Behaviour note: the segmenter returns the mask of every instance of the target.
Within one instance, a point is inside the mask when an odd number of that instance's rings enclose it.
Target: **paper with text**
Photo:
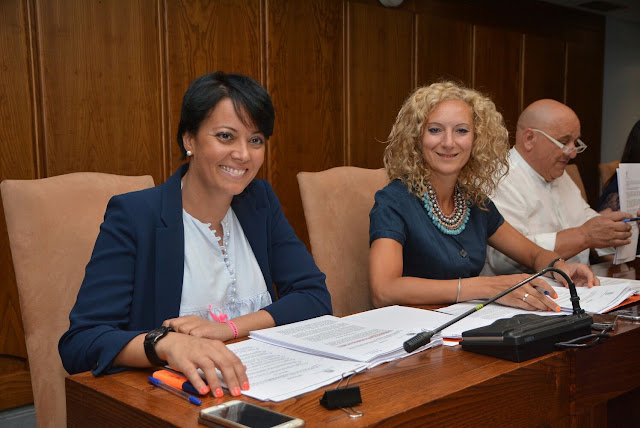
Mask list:
[[[640,164],[631,164],[621,163],[617,171],[620,207],[620,210],[629,213],[635,217],[640,207]],[[636,258],[638,238],[638,227],[637,222],[631,222],[632,230],[631,242],[627,245],[616,247],[614,259],[614,264],[619,264],[633,260]]]
[[[366,367],[366,363],[335,359],[304,353],[254,340],[248,340],[227,345],[233,351],[247,367],[247,374],[251,388],[242,394],[261,400],[281,401],[319,388],[339,380],[346,373],[363,371]]]
[[[403,348],[403,343],[414,335],[414,331],[373,327],[352,322],[348,319],[343,319],[328,315],[292,324],[250,332],[250,338],[303,352],[334,358],[366,362],[370,368],[378,364],[409,356]],[[421,349],[441,344],[441,337],[433,337],[431,342]]]

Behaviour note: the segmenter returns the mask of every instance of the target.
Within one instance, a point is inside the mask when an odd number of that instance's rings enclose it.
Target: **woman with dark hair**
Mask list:
[[[224,395],[215,371],[220,370],[231,394],[236,396],[249,387],[245,366],[222,342],[247,335],[250,331],[298,321],[331,313],[331,303],[324,276],[283,215],[279,202],[268,182],[254,178],[264,161],[265,145],[272,133],[275,115],[271,100],[264,88],[247,76],[217,72],[198,77],[191,85],[184,96],[177,138],[183,157],[190,160],[164,183],[154,188],[113,197],[110,201],[75,305],[70,314],[70,328],[60,339],[59,350],[65,369],[70,373],[92,370],[95,375],[120,371],[130,367],[170,366],[182,372],[203,395],[211,391],[217,397]],[[203,371],[209,387],[199,375],[198,368]]]
[[[614,211],[620,210],[619,193],[618,187],[617,172],[608,180],[608,182],[603,184],[604,190],[598,202],[596,210],[600,212],[607,209]],[[620,163],[640,163],[640,119],[634,125],[628,136],[627,140]]]

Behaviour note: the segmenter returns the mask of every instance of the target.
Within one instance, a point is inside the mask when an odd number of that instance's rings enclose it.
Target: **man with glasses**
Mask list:
[[[509,171],[499,184],[492,199],[500,212],[511,225],[541,247],[558,253],[568,262],[589,263],[589,248],[598,249],[600,255],[613,253],[610,247],[629,244],[631,225],[619,221],[633,216],[622,212],[603,212],[601,216],[585,202],[578,188],[565,171],[567,164],[588,147],[580,139],[580,123],[578,117],[568,106],[550,99],[543,99],[533,103],[524,110],[518,119],[515,146],[510,150]],[[525,268],[488,246],[487,261],[483,274],[496,275],[523,272]]]

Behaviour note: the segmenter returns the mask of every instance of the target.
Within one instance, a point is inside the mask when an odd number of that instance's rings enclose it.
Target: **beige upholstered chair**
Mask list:
[[[572,179],[579,189],[584,200],[588,201],[584,184],[581,178],[579,170],[577,165],[573,164],[569,164],[566,168],[567,173]]]
[[[389,182],[384,169],[375,170],[352,167],[337,167],[321,172],[302,172],[297,175],[309,235],[312,254],[318,266],[327,276],[326,283],[331,294],[334,314],[340,316],[354,313],[373,308],[370,297],[368,275],[369,235],[369,213],[374,203],[374,194]]]
[[[37,422],[40,427],[66,427],[66,408],[64,378],[67,374],[63,368],[57,348],[59,338],[69,326],[68,315],[74,303],[103,218],[108,200],[113,195],[150,187],[154,185],[152,176],[128,177],[98,173],[82,172],[35,180],[5,180],[0,185],[24,326]]]
[[[613,162],[603,163],[599,164],[599,169],[602,187],[606,184],[616,171],[621,161],[611,161]]]

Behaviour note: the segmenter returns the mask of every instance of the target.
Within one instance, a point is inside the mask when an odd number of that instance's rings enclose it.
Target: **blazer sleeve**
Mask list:
[[[133,296],[135,264],[137,248],[133,213],[127,213],[127,206],[119,195],[109,201],[103,222],[90,260],[86,268],[85,276],[75,304],[70,314],[70,327],[59,340],[59,352],[65,369],[70,373],[75,373],[90,370],[95,374],[117,372],[126,368],[111,368],[112,361],[128,342],[144,331],[124,331],[130,320],[130,309]]]
[[[268,204],[268,232],[270,236],[268,240],[269,267],[273,281],[276,285],[279,299],[263,309],[271,314],[277,325],[291,323],[332,313],[331,299],[325,283],[326,276],[320,271],[306,247],[298,238],[285,217],[278,199],[269,183],[264,181]]]

